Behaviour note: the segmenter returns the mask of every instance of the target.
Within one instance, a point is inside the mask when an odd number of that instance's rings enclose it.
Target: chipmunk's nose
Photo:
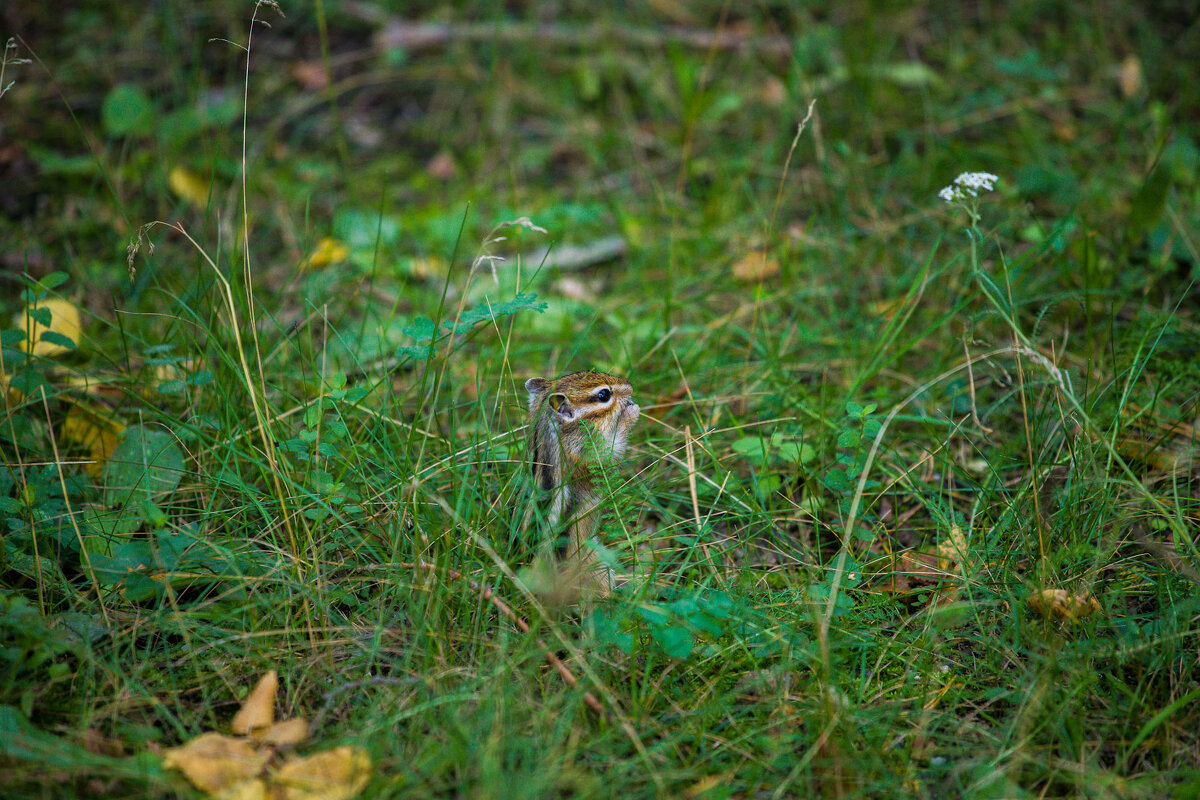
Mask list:
[[[632,401],[632,399],[625,400],[625,406],[624,413],[628,414],[635,422],[640,413],[640,406]]]

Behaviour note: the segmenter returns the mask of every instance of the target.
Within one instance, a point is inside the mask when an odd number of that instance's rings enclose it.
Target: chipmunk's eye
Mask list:
[[[599,402],[606,402],[610,400],[612,395],[611,391],[606,388],[601,390],[595,395],[595,399]]]

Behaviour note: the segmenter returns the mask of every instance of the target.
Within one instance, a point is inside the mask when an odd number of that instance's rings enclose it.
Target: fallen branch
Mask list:
[[[453,23],[425,22],[398,19],[387,22],[374,38],[375,47],[384,50],[402,49],[411,53],[444,47],[456,41],[546,45],[562,47],[591,47],[598,41],[614,41],[627,46],[646,48],[658,48],[668,44],[703,50],[729,51],[789,58],[792,53],[792,44],[786,36],[725,29],[711,30],[677,26],[645,28],[622,25],[572,25],[560,23]]]

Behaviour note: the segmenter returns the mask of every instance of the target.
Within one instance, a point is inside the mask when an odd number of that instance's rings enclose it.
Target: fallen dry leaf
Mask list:
[[[1066,122],[1060,121],[1054,121],[1052,124],[1053,131],[1060,141],[1074,142],[1078,135],[1074,126]]]
[[[329,87],[329,77],[321,61],[299,61],[291,66],[290,75],[305,89],[314,92],[321,91]]]
[[[304,757],[294,757],[287,760],[271,777],[272,783],[285,788],[287,800],[352,800],[365,786],[370,776],[371,764],[369,755],[362,749],[350,746],[343,746]]]
[[[436,179],[446,181],[452,179],[457,173],[457,165],[453,156],[448,150],[441,150],[427,163],[425,169],[428,175]]]
[[[180,769],[193,785],[210,794],[217,794],[258,776],[270,756],[270,751],[260,752],[246,740],[211,732],[202,735],[178,747],[168,749],[164,754],[163,767]]]
[[[278,676],[276,670],[271,670],[262,677],[251,692],[231,723],[231,729],[238,734],[246,734],[255,729],[269,726],[274,723],[274,706],[278,685]]]
[[[176,166],[169,171],[168,178],[168,183],[171,190],[178,196],[199,208],[207,207],[210,194],[210,185],[197,175],[184,167]]]
[[[251,739],[257,744],[277,747],[290,746],[297,744],[306,740],[308,736],[308,722],[302,718],[294,718],[275,723],[269,727],[255,730],[250,733]]]
[[[784,81],[773,75],[766,78],[760,85],[757,92],[758,99],[765,104],[771,106],[781,106],[788,100],[788,90],[787,85]]]
[[[925,588],[941,586],[955,576],[940,567],[942,559],[939,554],[909,550],[882,556],[877,562],[873,561],[863,566],[865,571],[877,571],[884,579],[873,588],[889,594],[907,594]]]
[[[1113,443],[1118,453],[1127,460],[1142,462],[1153,470],[1168,475],[1189,470],[1200,455],[1194,429],[1190,435],[1171,435],[1171,427],[1161,424],[1157,429],[1141,430],[1126,428],[1119,433]]]
[[[0,396],[3,400],[7,409],[11,409],[20,404],[24,397],[23,393],[11,387],[10,383],[11,379],[7,373],[0,371]]]
[[[259,777],[231,786],[215,794],[216,800],[268,800],[271,796],[270,789],[265,781]]]
[[[735,261],[732,267],[732,274],[738,279],[745,282],[761,281],[773,277],[778,274],[780,270],[778,259],[768,257],[764,250],[752,250]]]
[[[435,256],[415,256],[407,264],[407,273],[413,277],[420,278],[441,278],[447,272],[447,265],[444,259]]]
[[[595,283],[590,284],[574,276],[564,276],[553,283],[555,291],[567,298],[581,303],[591,303],[595,301],[597,296]]]
[[[27,309],[15,321],[15,325],[27,333],[27,338],[21,342],[22,349],[37,356],[50,356],[68,352],[71,348],[61,343],[42,339],[42,334],[48,331],[66,337],[77,345],[81,342],[82,321],[79,309],[73,304],[66,300],[58,298],[43,299]],[[38,309],[48,309],[51,315],[51,320],[49,328],[43,325],[34,318],[33,312]]]
[[[866,306],[872,314],[889,320],[903,305],[905,298],[904,294],[875,301]]]
[[[125,426],[101,409],[77,401],[72,404],[59,430],[62,438],[87,450],[92,459],[85,467],[88,473],[97,477],[103,472],[104,466],[116,448],[120,435]]]
[[[683,791],[683,796],[690,799],[698,797],[719,786],[727,783],[730,779],[732,773],[717,773],[705,776],[701,778],[692,785]]]
[[[947,573],[957,569],[968,552],[966,538],[962,528],[956,525],[951,527],[947,536],[938,544],[939,568]]]
[[[1028,606],[1045,618],[1052,618],[1069,622],[1076,622],[1084,617],[1101,609],[1099,603],[1085,589],[1073,595],[1062,589],[1043,589],[1034,592],[1027,599]]]
[[[1142,85],[1142,65],[1136,55],[1131,54],[1123,60],[1118,73],[1118,82],[1122,95],[1127,99],[1133,97],[1140,89]]]
[[[344,261],[349,255],[349,248],[339,240],[331,237],[325,237],[319,241],[315,249],[302,264],[302,269],[315,269]]]

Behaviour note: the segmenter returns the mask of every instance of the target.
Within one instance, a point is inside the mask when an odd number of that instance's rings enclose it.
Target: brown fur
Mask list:
[[[594,533],[599,498],[592,477],[593,467],[616,462],[626,449],[629,432],[639,417],[640,407],[632,400],[632,385],[623,378],[599,372],[575,372],[552,381],[534,377],[525,384],[529,393],[531,470],[536,483],[543,489],[552,493],[549,517],[553,529],[567,524],[568,546],[567,559],[578,562],[596,576],[602,594],[607,594],[611,586],[611,576],[600,566],[585,541]],[[606,390],[611,397],[603,398]]]

